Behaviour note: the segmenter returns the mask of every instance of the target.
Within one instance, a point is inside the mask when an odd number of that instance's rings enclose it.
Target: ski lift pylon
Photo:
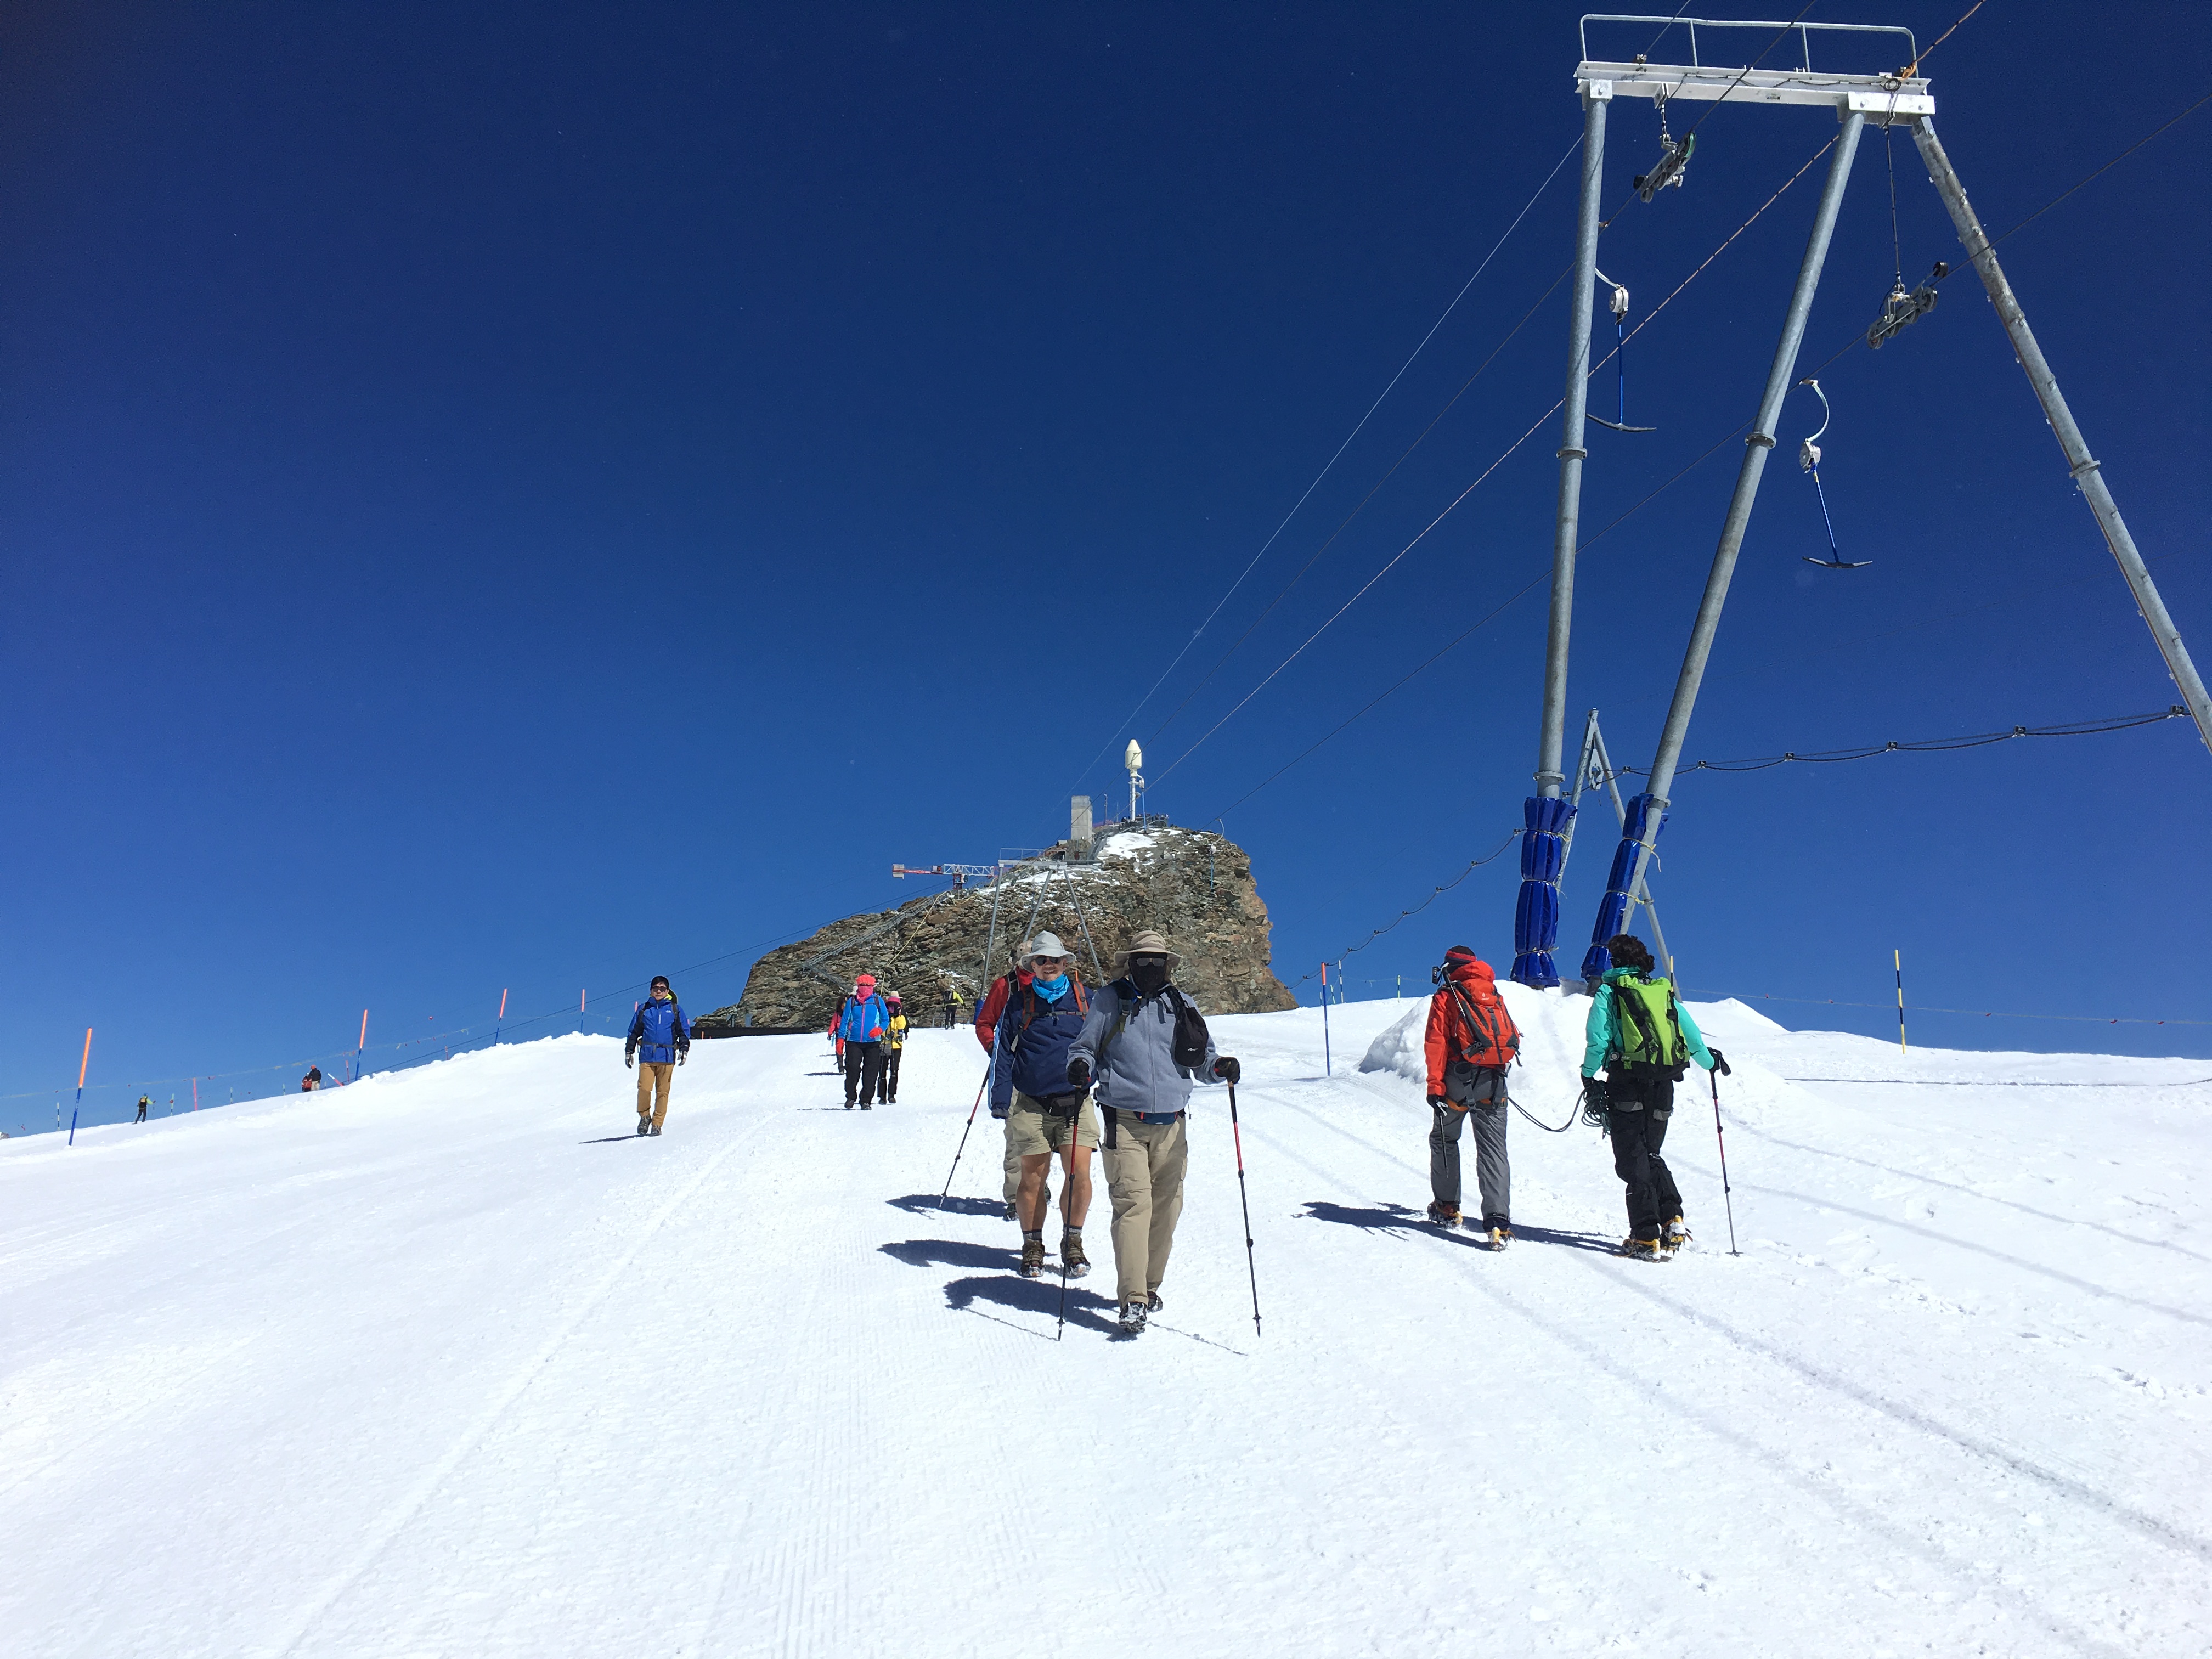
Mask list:
[[[1872,561],[1844,561],[1841,556],[1819,471],[1823,452],[1817,440],[1825,434],[1832,419],[1832,410],[1816,378],[1808,377],[1799,383],[1813,390],[1821,403],[1824,420],[1815,432],[1802,441],[1799,456],[1802,469],[1810,475],[1814,483],[1831,544],[1832,557],[1825,562],[1810,556],[1802,556],[1806,562],[1825,568],[1844,569],[1868,568]]]

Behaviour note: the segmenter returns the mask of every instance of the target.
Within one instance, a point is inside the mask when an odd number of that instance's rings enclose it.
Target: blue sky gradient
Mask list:
[[[915,895],[890,864],[978,860],[1062,835],[1071,792],[1117,799],[1122,742],[1145,742],[1154,808],[1251,848],[1286,982],[1413,905],[1515,828],[1534,761],[1557,429],[1548,422],[1242,711],[1206,734],[1559,397],[1576,168],[1571,161],[1153,701],[1125,720],[1578,134],[1573,8],[1006,8],[69,7],[32,4],[0,19],[0,290],[11,327],[0,374],[8,946],[0,970],[0,1128],[48,1127],[94,1027],[88,1118],[122,1116],[137,1092],[266,1093],[368,1030],[379,1067],[485,1030],[504,988],[527,1033],[617,1027],[656,971],[696,1011],[734,1000],[761,947]],[[1893,948],[1916,1005],[2197,1024],[1916,1016],[1928,1043],[2212,1054],[2199,965],[2212,758],[2179,720],[2124,733],[1681,781],[1656,890],[1688,986],[1773,997],[1784,1022],[1889,1034]],[[1729,758],[2135,713],[2179,701],[1972,276],[1899,341],[1832,362],[1826,484],[1854,574],[1812,570],[1826,533],[1791,452],[1819,414],[1793,394],[1689,742],[1688,758]],[[1649,761],[1818,189],[1816,167],[1694,281],[1629,350],[1628,407],[1655,434],[1593,434],[1583,523],[1593,536],[1705,452],[1711,457],[1587,547],[1576,617],[1570,726],[1599,706],[1617,759]],[[2198,112],[2005,243],[2003,259],[2185,638],[2212,661],[2202,192],[2212,112]],[[1942,133],[1986,223],[2005,230],[2199,96],[2204,15],[2180,6],[2106,12],[1997,0],[1929,59]],[[1826,112],[1722,108],[1703,126],[1687,185],[1614,218],[1599,258],[1644,315],[1832,134]],[[1418,983],[1450,943],[1510,960],[1512,851],[1348,962],[1355,996]],[[1884,145],[1868,135],[1807,340],[1806,373],[1866,328],[1893,270]],[[1960,249],[1907,138],[1893,156],[1906,279]],[[1605,814],[1568,871],[1562,962],[1579,957],[1613,840]],[[1615,106],[1608,200],[1657,155],[1650,108]],[[1537,585],[1329,744],[1255,786],[1530,581]],[[1889,13],[1930,41],[1963,7]]]

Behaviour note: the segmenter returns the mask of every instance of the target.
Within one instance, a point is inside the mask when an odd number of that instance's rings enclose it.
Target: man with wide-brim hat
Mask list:
[[[1199,1079],[1236,1083],[1241,1072],[1235,1058],[1219,1055],[1199,1012],[1170,981],[1182,959],[1158,932],[1146,929],[1112,957],[1116,980],[1094,999],[1089,1018],[1071,1048],[1067,1079],[1077,1088],[1094,1084],[1103,1127],[1101,1152],[1111,1206],[1121,1333],[1130,1337],[1143,1332],[1150,1313],[1161,1306],[1159,1293],[1182,1206],[1187,1152],[1184,1117],[1190,1089]]]
[[[987,1053],[994,1050],[997,1024],[1010,996],[1030,980],[1028,963],[1032,941],[1024,939],[1013,947],[1009,971],[997,979],[977,1003],[975,1033]],[[1021,1156],[1014,1146],[1008,1109],[993,1102],[992,1116],[1005,1127],[1006,1135],[1002,1165],[1004,1214],[1009,1221],[1019,1218],[1018,1194],[1021,1181]]]

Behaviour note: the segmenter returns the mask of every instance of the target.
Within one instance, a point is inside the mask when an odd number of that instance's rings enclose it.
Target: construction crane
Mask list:
[[[891,867],[892,878],[949,876],[953,878],[955,892],[964,888],[965,879],[970,876],[988,877],[996,875],[1005,867],[1003,864],[983,865],[946,862],[927,866],[910,866],[895,863]]]

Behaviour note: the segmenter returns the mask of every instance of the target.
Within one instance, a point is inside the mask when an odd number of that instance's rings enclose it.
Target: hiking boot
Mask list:
[[[1510,1226],[1502,1224],[1491,1227],[1487,1230],[1486,1237],[1488,1248],[1494,1251],[1503,1251],[1511,1241],[1512,1236]]]
[[[860,1110],[866,1111],[873,1109],[870,1103],[862,1103],[860,1107]]]
[[[647,1132],[651,1136],[657,1137],[662,1133],[661,1127],[657,1123],[651,1126]]]
[[[1125,1303],[1121,1310],[1118,1324],[1118,1333],[1124,1337],[1135,1337],[1146,1329],[1150,1310],[1146,1303],[1133,1299]]]
[[[1018,1212],[1017,1201],[1008,1200],[1005,1203],[1004,1218],[1010,1221],[1017,1219]]]
[[[1427,1206],[1426,1216],[1431,1222],[1448,1227],[1459,1224],[1462,1216],[1459,1206],[1432,1202]]]
[[[1064,1277],[1070,1279],[1080,1279],[1088,1273],[1091,1266],[1084,1250],[1079,1235],[1072,1231],[1064,1233],[1060,1248]]]
[[[1632,1237],[1623,1241],[1617,1249],[1616,1254],[1623,1256],[1648,1261],[1660,1261],[1666,1258],[1659,1238],[1639,1239]]]
[[[1019,1275],[1029,1279],[1040,1277],[1046,1249],[1041,1238],[1029,1237],[1024,1240],[1021,1251],[1018,1269]]]
[[[849,1099],[844,1104],[844,1109],[850,1111],[854,1109],[855,1102]]]
[[[1662,1244],[1666,1250],[1672,1251],[1692,1241],[1692,1236],[1680,1215],[1667,1223],[1662,1231]]]
[[[1156,1312],[1161,1310],[1164,1304],[1157,1290],[1148,1291],[1147,1303],[1148,1312]]]
[[[640,1136],[643,1136],[648,1133],[650,1127],[650,1120],[648,1116],[641,1115],[638,1120],[638,1125],[635,1133]]]

